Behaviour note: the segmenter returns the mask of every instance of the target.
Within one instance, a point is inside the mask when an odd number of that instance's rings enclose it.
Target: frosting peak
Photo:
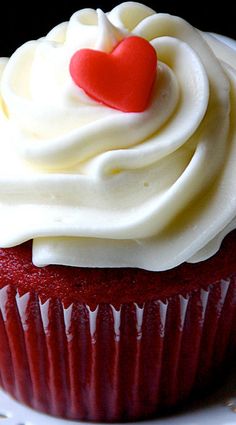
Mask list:
[[[125,31],[123,31],[116,27],[111,23],[106,15],[101,9],[97,9],[98,29],[98,39],[94,47],[95,50],[100,50],[104,52],[110,53],[113,49],[120,41],[124,39],[125,35]]]
[[[222,44],[206,34],[202,34],[182,19],[165,14],[157,14],[149,8],[138,3],[128,2],[118,6],[105,15],[101,10],[84,9],[74,14],[69,22],[57,26],[45,38],[27,43],[18,49],[1,71],[0,184],[1,213],[0,246],[8,247],[33,238],[33,262],[39,266],[51,263],[95,267],[131,266],[154,270],[164,270],[189,260],[198,261],[212,254],[217,243],[234,221],[236,216],[236,171],[234,166],[236,158],[235,97],[236,93],[235,50],[228,48],[227,63],[221,61]],[[122,40],[131,36],[137,36],[148,40],[156,51],[159,59],[156,79],[149,107],[142,113],[127,113],[111,108],[92,99],[72,81],[69,71],[71,56],[80,49],[88,48],[109,53]]]

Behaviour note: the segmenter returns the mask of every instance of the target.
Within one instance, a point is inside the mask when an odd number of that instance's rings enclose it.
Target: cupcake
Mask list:
[[[218,371],[223,369],[236,351],[235,325],[236,319],[236,137],[235,118],[236,96],[236,52],[222,41],[207,33],[202,33],[180,18],[155,12],[140,3],[126,2],[106,14],[100,10],[84,9],[74,14],[68,22],[58,25],[46,37],[24,44],[8,60],[1,61],[0,158],[0,231],[0,386],[15,399],[40,411],[63,418],[107,422],[136,420],[155,416],[166,409],[179,405],[210,384]]]

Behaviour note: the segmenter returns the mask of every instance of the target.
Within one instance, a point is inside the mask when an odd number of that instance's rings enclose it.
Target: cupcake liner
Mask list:
[[[190,396],[193,390],[204,387],[211,380],[215,373],[226,361],[228,353],[236,350],[235,324],[236,320],[236,275],[229,278],[186,294],[177,295],[165,300],[154,300],[141,304],[131,303],[118,306],[107,304],[91,306],[77,302],[65,307],[59,299],[52,299],[42,302],[35,292],[31,292],[21,295],[10,285],[3,287],[0,291],[0,385],[16,399],[38,410],[61,417],[73,419],[101,421],[122,421],[133,420],[152,416],[160,412],[163,408],[173,406]]]

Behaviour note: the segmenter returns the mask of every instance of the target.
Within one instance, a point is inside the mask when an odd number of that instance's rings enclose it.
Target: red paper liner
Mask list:
[[[59,299],[51,299],[42,303],[35,292],[20,296],[10,284],[0,290],[0,385],[17,400],[43,412],[65,418],[94,421],[122,421],[135,420],[155,415],[165,407],[175,405],[188,397],[197,388],[207,384],[216,370],[223,365],[229,350],[236,350],[235,324],[236,320],[236,274],[227,279],[190,293],[185,296],[178,295],[166,300],[153,300],[141,305],[134,303],[122,305],[118,308],[108,304],[101,304],[92,309],[88,306],[77,302],[65,308]]]

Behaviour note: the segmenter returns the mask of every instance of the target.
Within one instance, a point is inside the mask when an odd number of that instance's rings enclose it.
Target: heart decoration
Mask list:
[[[71,59],[70,64],[70,73],[72,78],[76,85],[83,89],[91,98],[112,108],[120,110],[124,112],[142,112],[148,107],[156,75],[157,67],[157,55],[155,50],[149,42],[142,38],[137,36],[131,36],[123,40],[115,47],[111,53],[107,53],[90,49],[82,49],[76,52]]]

